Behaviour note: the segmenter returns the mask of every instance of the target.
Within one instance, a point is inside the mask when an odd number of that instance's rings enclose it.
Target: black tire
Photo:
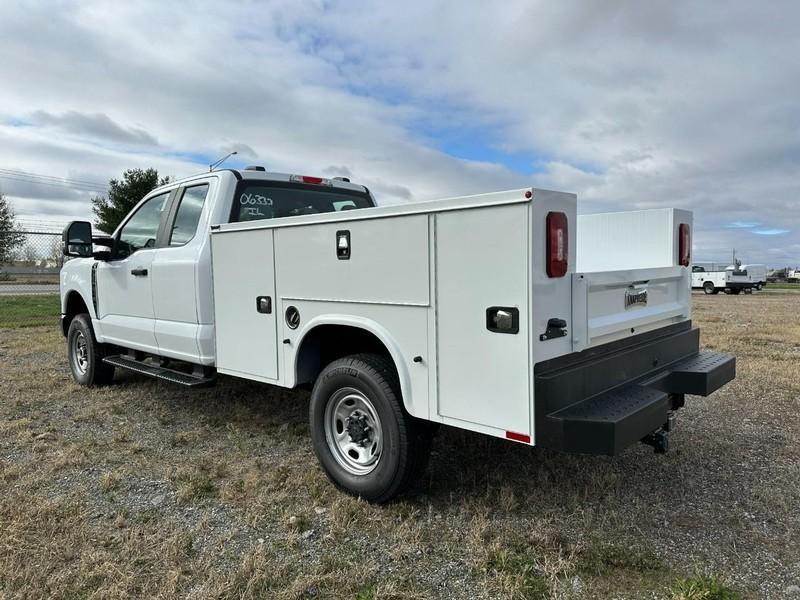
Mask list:
[[[712,293],[713,295],[717,295],[719,293],[719,289],[717,288],[715,288]]]
[[[108,384],[112,380],[114,373],[114,366],[105,363],[101,360],[106,354],[105,346],[97,342],[92,328],[90,316],[84,313],[74,317],[69,326],[67,337],[67,349],[69,366],[75,381],[81,385],[91,386]],[[83,344],[83,351],[79,350]]]
[[[757,283],[755,287],[755,288],[757,291],[761,291],[763,287],[764,286],[760,283]]]
[[[731,293],[735,295],[739,295],[741,292],[742,291],[741,288],[733,288],[731,291]]]
[[[373,354],[359,354],[336,360],[325,367],[315,382],[310,401],[310,428],[315,453],[328,477],[340,490],[374,503],[385,503],[404,492],[424,470],[430,453],[430,444],[434,429],[410,416],[404,409],[396,370],[389,359]]]
[[[715,290],[715,285],[711,282],[705,282],[703,286],[703,290],[705,294],[709,295],[713,294]]]

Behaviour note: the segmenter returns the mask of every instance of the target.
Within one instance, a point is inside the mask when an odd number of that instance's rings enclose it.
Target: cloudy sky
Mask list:
[[[404,2],[306,1],[181,3],[140,0],[131,3],[53,0],[46,2],[2,2],[0,14],[0,186],[20,217],[60,221],[89,215],[89,198],[126,168],[155,166],[163,174],[182,176],[197,172],[226,151],[239,150],[233,165],[262,164],[275,171],[349,176],[371,188],[381,202],[420,200],[533,185],[578,193],[580,213],[671,206],[695,210],[695,259],[724,261],[733,246],[746,262],[800,265],[800,4],[793,2],[671,2],[607,1]],[[59,179],[33,180],[20,171]]]

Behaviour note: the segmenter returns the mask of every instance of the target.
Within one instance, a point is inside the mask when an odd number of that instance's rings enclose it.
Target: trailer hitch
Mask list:
[[[669,448],[669,434],[675,427],[675,414],[670,414],[666,423],[661,427],[653,432],[642,438],[641,442],[654,448],[654,452],[658,454],[663,454],[667,452]]]

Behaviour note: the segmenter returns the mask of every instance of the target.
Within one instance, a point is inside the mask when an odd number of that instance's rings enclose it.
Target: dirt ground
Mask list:
[[[639,444],[616,458],[561,455],[448,428],[439,431],[427,476],[409,496],[388,506],[374,507],[334,491],[317,464],[308,439],[307,391],[286,391],[223,377],[215,387],[196,392],[122,372],[111,387],[87,390],[74,385],[68,372],[63,338],[52,328],[0,330],[0,598],[194,597],[198,598],[724,598],[676,593],[676,581],[695,575],[709,575],[735,589],[742,598],[800,598],[800,293],[762,293],[749,296],[694,296],[694,320],[702,329],[702,346],[737,354],[737,380],[709,398],[689,397],[665,456]]]

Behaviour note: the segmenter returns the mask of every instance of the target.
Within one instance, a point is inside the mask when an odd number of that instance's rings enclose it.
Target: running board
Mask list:
[[[106,356],[102,361],[108,364],[133,371],[144,375],[190,387],[197,387],[211,384],[215,381],[215,377],[203,375],[195,375],[151,364],[125,356],[120,355]]]

